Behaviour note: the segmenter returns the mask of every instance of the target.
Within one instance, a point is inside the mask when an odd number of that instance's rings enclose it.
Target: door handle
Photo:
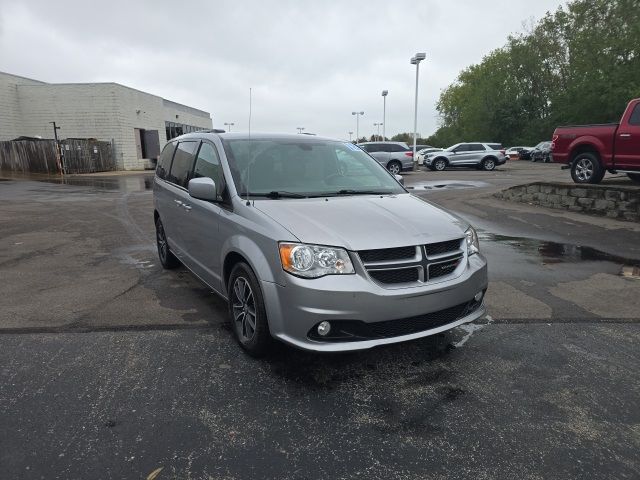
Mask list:
[[[179,200],[174,200],[174,201],[178,206],[182,206],[183,204],[183,202]]]
[[[621,136],[619,137],[626,137],[624,138],[631,137],[631,134],[627,133],[623,133],[619,135]]]
[[[193,208],[191,206],[187,204],[183,204],[183,206],[185,210],[189,211]]]

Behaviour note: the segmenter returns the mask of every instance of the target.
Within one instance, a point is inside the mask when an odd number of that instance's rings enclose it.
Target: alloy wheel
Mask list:
[[[156,230],[157,247],[161,261],[165,262],[167,258],[168,246],[165,233],[161,222],[158,223]]]
[[[237,277],[233,285],[232,294],[232,310],[235,327],[242,342],[248,342],[252,340],[255,334],[256,328],[256,308],[254,295],[248,280],[243,277]]]
[[[439,171],[441,171],[445,169],[446,168],[446,164],[444,160],[437,160],[434,164],[435,169]]]
[[[581,181],[586,182],[593,176],[594,171],[594,167],[592,161],[588,158],[582,158],[578,160],[575,168],[576,177]]]
[[[392,162],[389,166],[388,168],[391,174],[397,175],[399,174],[401,169],[400,168],[396,162]]]

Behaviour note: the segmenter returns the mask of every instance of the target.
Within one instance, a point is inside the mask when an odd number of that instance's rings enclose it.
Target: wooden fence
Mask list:
[[[22,173],[59,174],[59,171],[56,160],[55,140],[51,140],[27,139],[0,142],[0,170]],[[60,142],[63,164],[65,173],[73,174],[78,173],[87,173],[117,170],[111,143],[92,139],[65,139]]]

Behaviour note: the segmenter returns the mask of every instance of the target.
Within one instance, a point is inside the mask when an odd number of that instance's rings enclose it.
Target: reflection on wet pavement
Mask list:
[[[407,190],[442,190],[461,189],[487,187],[490,186],[488,183],[480,181],[446,180],[441,181],[430,181],[417,183],[406,186]]]
[[[487,232],[479,232],[480,240],[509,246],[520,252],[530,256],[537,256],[541,258],[543,264],[572,263],[584,261],[589,262],[611,262],[622,266],[621,276],[630,277],[640,277],[640,260],[614,255],[591,247],[529,238],[500,235]]]
[[[153,184],[153,175],[138,176],[98,177],[77,177],[73,176],[57,177],[36,178],[35,181],[74,186],[90,187],[100,189],[127,192],[142,191],[151,189]]]

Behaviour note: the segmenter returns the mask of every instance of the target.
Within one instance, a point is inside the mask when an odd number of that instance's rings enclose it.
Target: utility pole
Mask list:
[[[56,148],[56,162],[61,175],[63,175],[64,171],[64,166],[62,160],[62,156],[59,142],[57,132],[61,127],[57,126],[55,120],[47,123],[53,124],[55,142]]]
[[[352,142],[352,137],[353,131],[350,131],[348,132],[349,136],[349,141]]]
[[[386,131],[385,133],[386,127],[386,97],[388,94],[388,90],[384,90],[382,91],[383,103],[383,122],[382,120],[383,128],[383,141],[386,141]]]

